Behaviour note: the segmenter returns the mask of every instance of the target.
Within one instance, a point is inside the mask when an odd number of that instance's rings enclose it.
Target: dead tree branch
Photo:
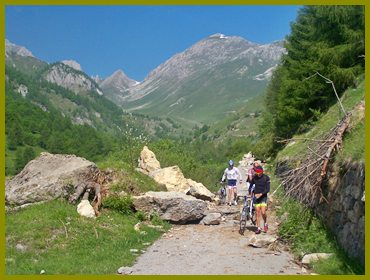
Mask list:
[[[333,81],[332,81],[324,76],[318,72],[314,72],[316,73],[305,79],[306,80],[307,80],[317,75],[318,75],[325,80],[326,83],[330,83],[331,84],[337,99],[344,114],[344,115],[348,115],[347,114],[338,95],[334,84]]]
[[[327,200],[324,196],[322,189],[322,182],[326,175],[328,164],[332,157],[333,152],[339,149],[342,142],[343,136],[349,125],[351,114],[346,114],[340,122],[323,137],[323,139],[303,139],[306,140],[314,140],[307,149],[306,155],[302,156],[299,161],[301,164],[297,167],[284,172],[280,175],[282,178],[282,184],[286,192],[286,195],[294,197],[304,204],[310,207],[313,207],[319,203]]]
[[[289,139],[278,140],[275,142],[280,143],[286,143],[296,141],[306,141],[323,142],[330,142],[334,140],[325,140],[319,139],[303,138],[291,138]]]

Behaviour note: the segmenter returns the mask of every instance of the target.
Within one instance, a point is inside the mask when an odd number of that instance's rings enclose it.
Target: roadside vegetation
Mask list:
[[[333,255],[328,259],[310,264],[311,269],[316,273],[324,275],[337,275],[360,274],[364,274],[364,268],[359,265],[358,261],[347,256],[336,240],[334,234],[330,232],[312,210],[304,206],[292,198],[286,196],[283,190],[281,189],[276,191],[274,198],[279,202],[274,202],[280,206],[277,211],[277,215],[281,221],[278,232],[280,238],[289,245],[291,251],[298,260],[301,260],[304,255],[312,253],[332,253]],[[279,179],[271,175],[273,186],[281,185]]]
[[[322,260],[311,264],[311,268],[318,274],[364,274],[364,268],[360,266],[357,260],[349,258],[337,242],[334,234],[330,232],[312,210],[304,206],[292,198],[286,196],[281,186],[276,192],[276,196],[279,202],[280,210],[276,212],[282,221],[279,227],[279,236],[288,243],[294,254],[297,259],[301,259],[305,254],[322,252],[327,253],[333,253],[333,256],[326,260]],[[345,135],[340,149],[330,163],[334,165],[341,166],[346,163],[358,161],[363,162],[365,157],[364,151],[365,147],[364,135],[364,109],[358,106],[364,99],[365,90],[363,79],[357,88],[347,90],[342,96],[341,101],[345,109],[352,112],[352,116],[349,130]],[[276,155],[275,167],[279,161],[285,161],[291,166],[298,166],[304,154],[308,152],[307,147],[310,143],[310,139],[321,139],[321,137],[337,124],[341,117],[341,112],[338,104],[331,107],[326,114],[323,114],[312,129],[302,134],[293,136],[293,138],[304,140],[297,140],[288,145]],[[281,181],[276,177],[272,175],[274,187],[280,185]]]
[[[163,226],[163,231],[143,225],[140,232],[134,230],[134,225],[146,216],[132,213],[129,203],[122,206],[113,205],[113,211],[107,208],[102,211],[101,215],[94,220],[82,217],[76,212],[76,208],[65,201],[56,200],[49,202],[32,206],[17,212],[7,215],[6,228],[6,274],[40,274],[42,270],[46,274],[115,274],[119,267],[132,265],[138,254],[160,237],[162,233],[170,228],[169,224],[162,221],[156,217],[151,218],[151,224]]]

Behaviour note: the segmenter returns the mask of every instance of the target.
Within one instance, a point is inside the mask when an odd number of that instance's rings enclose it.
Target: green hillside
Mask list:
[[[204,124],[210,124],[222,120],[228,114],[236,111],[247,104],[250,99],[262,93],[266,85],[266,81],[258,81],[250,79],[242,79],[238,80],[236,75],[225,70],[225,72],[206,71],[189,78],[187,82],[180,85],[175,84],[171,87],[159,88],[150,94],[139,100],[122,105],[126,109],[134,108],[147,104],[137,111],[143,114],[147,114],[153,116],[170,117],[185,125]]]
[[[365,83],[363,78],[358,87],[346,90],[343,95],[341,101],[345,110],[352,113],[350,127],[350,129],[343,139],[343,146],[336,156],[336,160],[341,161],[345,160],[346,161],[355,160],[364,161],[365,157],[364,151],[365,151],[365,130],[364,108],[358,107],[364,101],[365,95]],[[277,154],[277,161],[287,160],[292,163],[300,161],[305,153],[308,152],[307,147],[314,140],[321,140],[330,130],[336,126],[343,116],[339,102],[329,109],[327,113],[322,116],[309,131],[301,134],[294,135],[293,139],[304,139],[293,141]]]

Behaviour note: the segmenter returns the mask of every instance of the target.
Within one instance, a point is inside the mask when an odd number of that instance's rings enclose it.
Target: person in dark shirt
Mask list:
[[[263,229],[266,233],[268,229],[266,209],[267,211],[267,195],[270,190],[270,179],[268,175],[263,174],[263,168],[260,166],[255,167],[255,168],[255,175],[252,180],[251,185],[255,185],[254,189],[254,193],[255,199],[254,204],[256,211],[256,219],[257,229],[255,232],[256,234],[260,234],[262,230],[260,226],[261,221],[260,216],[262,216],[264,223]]]

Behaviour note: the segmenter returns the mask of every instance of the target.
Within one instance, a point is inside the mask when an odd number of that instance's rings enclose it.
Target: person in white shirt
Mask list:
[[[237,195],[237,180],[239,177],[239,183],[242,183],[242,176],[238,168],[234,167],[234,163],[233,160],[229,160],[228,164],[229,166],[225,170],[221,180],[222,180],[223,183],[227,178],[228,192],[227,200],[229,205],[232,205],[233,200],[233,204],[237,205],[236,197]]]

